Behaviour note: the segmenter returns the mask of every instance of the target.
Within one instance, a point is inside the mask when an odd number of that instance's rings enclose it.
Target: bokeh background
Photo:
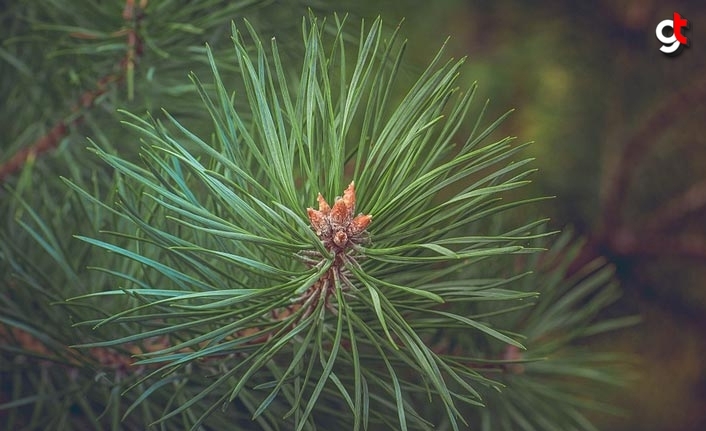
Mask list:
[[[421,68],[450,35],[446,51],[454,57],[468,56],[466,78],[478,81],[481,99],[490,98],[489,116],[497,116],[511,108],[517,109],[502,129],[524,141],[537,141],[529,150],[541,172],[534,177],[534,192],[557,197],[541,206],[540,212],[551,216],[554,228],[570,227],[588,239],[583,258],[604,255],[615,264],[625,293],[622,299],[609,313],[640,313],[643,324],[596,341],[596,348],[608,347],[630,354],[635,360],[635,380],[627,390],[605,394],[626,411],[624,417],[594,417],[600,430],[693,431],[706,430],[706,32],[706,2],[638,0],[577,2],[535,1],[442,1],[398,0],[387,2],[365,1],[359,11],[364,16],[382,15],[389,24],[405,19],[402,32],[410,39],[408,59]],[[690,20],[691,45],[675,58],[662,55],[655,34],[656,25],[676,12]]]

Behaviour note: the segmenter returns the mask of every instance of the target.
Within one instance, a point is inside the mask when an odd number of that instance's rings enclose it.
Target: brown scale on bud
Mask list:
[[[307,209],[309,219],[312,227],[327,249],[334,252],[340,252],[352,245],[360,244],[368,238],[366,229],[372,220],[372,216],[361,214],[354,216],[356,201],[354,182],[351,182],[341,197],[336,198],[332,208],[320,194],[317,198],[320,209],[316,210],[311,208]]]
[[[338,246],[341,248],[345,247],[348,241],[348,237],[346,233],[344,231],[340,230],[335,233],[335,234],[333,238],[333,242]]]

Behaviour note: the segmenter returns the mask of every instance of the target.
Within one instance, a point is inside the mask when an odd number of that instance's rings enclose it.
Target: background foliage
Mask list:
[[[643,324],[598,343],[614,345],[639,357],[639,380],[631,391],[614,395],[616,405],[626,406],[631,413],[624,419],[604,418],[600,429],[701,430],[706,424],[703,407],[706,397],[706,370],[704,366],[706,315],[704,224],[704,163],[706,156],[703,143],[705,46],[699,42],[699,23],[706,22],[706,10],[700,1],[602,1],[578,4],[568,2],[446,1],[433,6],[421,1],[389,3],[384,16],[407,17],[407,24],[414,29],[409,41],[423,43],[441,35],[454,34],[448,48],[459,55],[469,55],[470,76],[480,81],[480,95],[492,95],[492,108],[515,105],[521,109],[508,119],[512,133],[537,140],[528,150],[536,155],[541,174],[532,182],[541,192],[558,197],[543,205],[557,227],[569,222],[581,233],[593,238],[590,255],[603,254],[616,264],[624,293],[619,309],[641,312]],[[692,46],[675,59],[662,56],[653,31],[658,22],[676,12],[688,17],[692,24]],[[608,204],[608,196],[621,196],[620,205]],[[430,52],[419,49],[410,54],[421,59]],[[625,238],[640,240],[626,245]]]

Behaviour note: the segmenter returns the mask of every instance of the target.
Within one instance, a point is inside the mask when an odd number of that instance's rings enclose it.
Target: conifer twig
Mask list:
[[[128,25],[127,30],[123,31],[126,35],[126,54],[119,60],[120,72],[109,74],[98,80],[95,89],[83,92],[72,110],[76,115],[74,119],[67,123],[63,120],[58,121],[47,133],[36,140],[33,144],[18,151],[5,162],[0,165],[0,183],[10,176],[20,171],[27,161],[35,158],[56,148],[61,140],[68,135],[71,126],[78,125],[83,120],[86,110],[93,107],[98,97],[107,92],[109,84],[123,82],[128,75],[133,73],[137,60],[143,53],[142,41],[139,35],[139,26],[144,15],[142,11],[147,4],[147,0],[141,0],[139,8],[135,8],[135,0],[127,0],[122,13],[123,18]],[[84,38],[92,36],[75,33],[74,37]]]
[[[68,128],[63,121],[59,121],[55,126],[50,129],[48,133],[41,137],[30,146],[22,149],[14,154],[9,160],[0,165],[0,181],[4,181],[6,177],[20,171],[28,159],[33,158],[56,147],[58,143],[68,132]]]

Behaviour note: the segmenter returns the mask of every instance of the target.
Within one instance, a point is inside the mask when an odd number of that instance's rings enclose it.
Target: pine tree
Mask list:
[[[620,295],[609,266],[597,259],[577,271],[570,266],[579,249],[569,233],[556,235],[530,209],[540,197],[518,198],[534,170],[512,137],[497,138],[503,118],[485,120],[485,105],[474,103],[475,86],[464,90],[457,82],[465,60],[446,60],[442,49],[413,80],[407,80],[400,29],[325,13],[262,8],[258,2],[126,2],[121,17],[114,5],[76,5],[48,0],[41,4],[16,2],[3,17],[7,36],[0,52],[5,135],[0,174],[6,186],[2,196],[0,331],[2,346],[0,417],[8,429],[261,429],[266,430],[375,429],[594,430],[585,413],[592,409],[612,410],[600,397],[605,384],[621,383],[619,357],[582,348],[582,339],[634,323],[634,317],[605,319],[599,313]],[[55,122],[71,100],[81,100],[63,120]],[[51,46],[51,56],[38,55],[44,43]]]

